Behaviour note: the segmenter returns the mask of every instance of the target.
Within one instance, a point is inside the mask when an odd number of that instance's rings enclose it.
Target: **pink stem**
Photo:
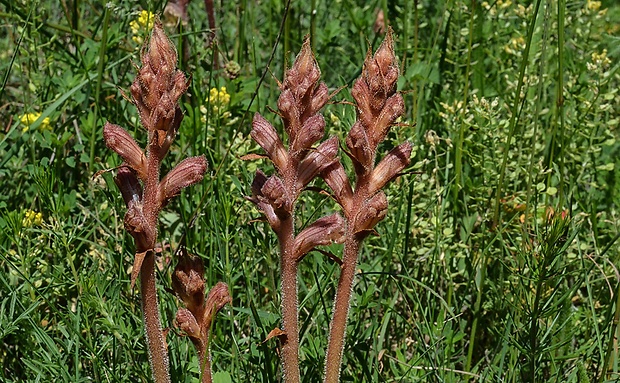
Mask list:
[[[144,216],[149,229],[143,243],[137,241],[137,252],[146,252],[140,272],[142,307],[144,318],[150,361],[154,379],[156,383],[170,383],[169,366],[169,361],[167,347],[162,331],[156,287],[154,247],[157,239],[157,219],[160,207],[158,191],[159,185],[159,172],[160,160],[154,138],[154,133],[149,131],[149,148],[147,170],[147,178],[145,185],[143,197],[144,208]]]
[[[140,275],[141,285],[142,308],[145,325],[150,361],[154,379],[156,383],[170,383],[168,354],[166,345],[161,328],[161,325],[155,281],[155,257],[153,251],[148,251],[142,264]]]
[[[293,231],[293,226],[294,218],[291,216],[281,220],[281,225],[278,234],[280,244],[281,258],[281,282],[283,329],[286,333],[282,343],[282,358],[284,374],[284,381],[288,383],[296,383],[300,382],[300,374],[298,357],[299,341],[298,318],[297,262],[292,253],[292,247],[294,238]]]
[[[357,261],[362,239],[355,235],[347,235],[344,246],[341,270],[334,303],[333,315],[331,323],[325,366],[325,383],[338,383],[339,379],[343,353],[347,322]]]

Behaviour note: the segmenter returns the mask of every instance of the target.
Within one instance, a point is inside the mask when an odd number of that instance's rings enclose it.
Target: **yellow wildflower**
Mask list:
[[[230,102],[230,94],[228,94],[226,87],[221,87],[219,88],[215,87],[211,88],[206,100],[214,114],[219,117],[224,118],[230,117],[230,112],[227,111],[228,105]],[[203,114],[207,114],[207,109],[201,106],[201,111]]]
[[[516,55],[516,54],[524,49],[526,44],[525,40],[522,36],[518,36],[518,37],[511,38],[510,42],[503,48],[506,53]]]
[[[214,104],[225,105],[229,103],[230,101],[230,96],[227,92],[227,91],[226,87],[220,87],[219,91],[216,87],[215,87],[210,90],[210,91],[209,95],[206,101],[211,103]]]
[[[32,124],[40,118],[41,113],[27,113],[20,117],[20,121],[23,126],[22,132],[27,132]],[[41,122],[39,126],[39,130],[46,130],[51,129],[49,117],[45,117]]]
[[[601,1],[597,1],[587,0],[586,7],[589,11],[597,11],[600,9],[601,5]]]
[[[329,115],[331,123],[336,127],[340,127],[341,123],[341,122],[340,118],[336,115],[333,113],[331,111]]]
[[[497,2],[497,6],[500,8],[507,8],[511,6],[512,5],[512,1],[510,0],[498,0]]]
[[[137,19],[130,22],[130,27],[133,35],[132,40],[138,44],[143,44],[143,36],[149,33],[153,27],[155,15],[150,11],[142,10],[139,15]]]
[[[32,210],[26,210],[22,223],[23,227],[27,227],[26,228],[34,226],[40,226],[43,222],[43,217],[41,212],[36,212]]]
[[[604,70],[610,66],[611,61],[607,55],[607,49],[603,49],[602,53],[594,52],[591,55],[591,63],[586,63],[587,67],[589,71],[593,71],[600,67]]]

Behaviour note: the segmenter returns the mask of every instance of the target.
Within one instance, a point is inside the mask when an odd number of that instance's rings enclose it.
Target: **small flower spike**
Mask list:
[[[201,367],[201,383],[212,383],[210,348],[209,349],[211,329],[215,316],[224,306],[232,301],[228,287],[225,283],[219,282],[211,289],[205,298],[204,266],[200,258],[190,255],[183,249],[172,277],[172,283],[173,289],[177,295],[187,307],[177,310],[176,319],[177,326],[187,334],[197,351]]]

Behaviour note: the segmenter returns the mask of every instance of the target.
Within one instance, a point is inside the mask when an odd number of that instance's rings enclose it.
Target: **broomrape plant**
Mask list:
[[[141,122],[148,134],[146,152],[142,149],[126,130],[119,126],[106,122],[103,134],[106,145],[120,156],[124,162],[118,167],[115,179],[128,209],[124,219],[125,228],[135,239],[136,251],[131,278],[132,288],[139,274],[143,314],[151,366],[155,382],[170,382],[168,353],[165,335],[162,331],[155,280],[155,254],[157,246],[157,234],[158,218],[161,209],[184,188],[201,181],[207,168],[207,162],[204,156],[186,158],[160,180],[161,163],[176,136],[183,117],[178,101],[188,88],[190,82],[177,67],[177,52],[164,32],[160,22],[156,19],[148,47],[143,47],[141,58],[142,65],[131,87],[131,100],[138,110]],[[204,268],[200,260],[183,253],[175,270],[173,278],[174,291],[188,308],[178,310],[177,323],[188,335],[197,349],[200,361],[203,382],[211,382],[210,361],[208,350],[208,336],[213,317],[231,299],[226,284],[219,283],[205,296]]]
[[[326,84],[320,82],[320,72],[307,36],[298,56],[282,82],[278,108],[288,139],[286,146],[272,125],[258,113],[253,118],[251,136],[265,151],[276,168],[276,174],[269,177],[259,170],[252,184],[252,196],[248,197],[264,214],[270,226],[277,235],[280,247],[282,330],[276,331],[282,343],[282,358],[284,381],[299,383],[298,265],[308,253],[317,247],[336,242],[344,243],[342,260],[334,256],[341,268],[335,299],[325,364],[325,382],[339,382],[347,319],[358,256],[363,239],[374,232],[374,226],[386,216],[388,201],[381,189],[409,164],[412,144],[405,142],[396,147],[375,166],[378,146],[404,111],[403,97],[395,90],[399,72],[393,46],[392,31],[388,30],[385,40],[375,54],[367,53],[361,76],[354,84],[352,93],[357,109],[357,119],[347,136],[345,153],[353,162],[355,179],[350,181],[339,157],[339,140],[333,136],[313,147],[325,135],[325,121],[320,112],[331,97]],[[188,88],[189,82],[183,73],[176,68],[178,54],[156,19],[148,47],[143,48],[139,72],[131,87],[131,100],[138,109],[141,122],[148,132],[146,151],[121,127],[108,122],[103,129],[106,145],[125,160],[118,168],[115,179],[128,209],[124,221],[126,230],[135,238],[136,252],[131,278],[132,288],[139,275],[149,356],[155,382],[170,382],[167,347],[160,320],[155,281],[155,258],[159,212],[181,189],[201,181],[207,168],[205,156],[186,158],[160,180],[160,166],[176,135],[183,117],[178,101]],[[219,282],[205,295],[204,265],[200,259],[187,254],[183,248],[172,278],[173,290],[185,305],[176,314],[176,325],[186,333],[197,350],[203,382],[212,382],[209,349],[209,333],[215,314],[231,301],[227,285]],[[295,230],[296,201],[315,177],[322,177],[330,188],[343,214],[336,213],[322,217],[299,232]]]
[[[385,40],[374,56],[369,52],[365,60],[361,76],[353,86],[352,92],[357,108],[357,119],[346,138],[347,154],[354,164],[355,178],[353,186],[338,156],[338,139],[334,136],[312,148],[324,135],[325,120],[319,112],[329,99],[327,86],[319,81],[320,70],[311,50],[309,38],[305,39],[302,49],[281,85],[278,107],[288,139],[287,148],[278,136],[274,127],[260,114],[255,115],[252,125],[251,136],[266,152],[269,159],[274,163],[277,174],[269,177],[259,170],[252,185],[252,196],[248,199],[257,205],[278,237],[280,248],[282,317],[283,329],[281,333],[283,370],[285,382],[300,382],[298,358],[299,351],[297,269],[304,256],[318,246],[327,245],[333,241],[344,242],[343,258],[338,261],[341,270],[335,299],[325,366],[325,382],[338,382],[351,294],[361,242],[373,231],[374,226],[387,215],[387,198],[381,189],[409,164],[411,144],[406,142],[396,147],[375,166],[377,149],[398,117],[404,113],[403,97],[395,90],[399,72],[393,46],[392,31],[389,29]],[[321,176],[333,191],[333,196],[342,209],[344,217],[337,213],[320,218],[296,235],[294,224],[295,204],[301,192],[317,176]]]

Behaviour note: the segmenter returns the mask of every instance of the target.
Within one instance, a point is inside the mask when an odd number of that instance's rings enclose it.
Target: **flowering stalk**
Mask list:
[[[138,275],[140,279],[142,306],[151,366],[155,382],[170,382],[167,347],[161,326],[155,281],[155,247],[157,240],[158,215],[163,206],[183,188],[201,181],[207,167],[206,159],[202,156],[185,159],[160,180],[160,165],[178,131],[183,115],[177,101],[190,85],[182,71],[177,70],[177,54],[173,45],[165,34],[160,22],[156,19],[148,47],[143,47],[141,57],[142,65],[131,87],[132,101],[138,110],[141,122],[149,134],[145,153],[128,132],[119,126],[106,122],[103,134],[107,146],[118,154],[124,161],[118,169],[115,179],[128,209],[124,219],[125,229],[135,238],[136,252],[131,279],[132,288]]]
[[[288,138],[288,149],[284,145],[272,125],[258,113],[253,118],[251,137],[264,149],[276,168],[278,174],[268,177],[259,170],[252,184],[252,197],[248,199],[256,204],[265,215],[268,222],[277,235],[280,247],[282,330],[280,338],[283,346],[281,351],[285,382],[300,382],[298,358],[299,341],[297,273],[299,261],[316,246],[328,244],[341,238],[343,233],[343,218],[338,214],[322,217],[296,235],[294,225],[295,204],[301,192],[315,177],[335,161],[338,150],[338,141],[335,136],[323,142],[316,149],[311,146],[324,136],[325,121],[319,112],[329,99],[327,85],[319,83],[320,71],[310,47],[310,39],[306,37],[301,50],[290,70],[286,73],[278,102],[279,114],[283,121]]]
[[[183,251],[172,277],[172,283],[174,291],[184,303],[186,307],[178,310],[176,316],[176,323],[188,336],[197,350],[201,368],[201,383],[212,383],[211,363],[209,337],[215,315],[228,303],[232,300],[227,285],[222,282],[217,283],[209,292],[206,298],[205,294],[204,265],[200,259],[189,255]]]
[[[385,217],[387,210],[387,198],[381,189],[408,165],[412,147],[409,142],[402,143],[389,153],[375,166],[377,147],[384,139],[397,118],[404,113],[404,102],[402,97],[396,90],[396,83],[399,75],[399,71],[393,47],[392,30],[388,29],[386,38],[373,57],[369,51],[365,60],[361,76],[353,86],[352,93],[357,105],[357,120],[346,137],[347,153],[353,162],[355,173],[355,188],[352,187],[341,161],[335,161],[323,172],[322,176],[333,191],[335,199],[342,207],[346,222],[345,239],[339,280],[335,300],[325,365],[325,383],[335,383],[339,381],[348,313],[358,256],[362,242],[372,232],[375,225]]]

